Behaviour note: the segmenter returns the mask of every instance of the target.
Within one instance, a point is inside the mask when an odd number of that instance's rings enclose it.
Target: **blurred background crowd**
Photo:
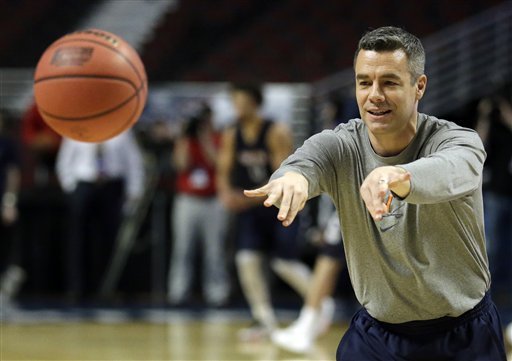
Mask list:
[[[244,305],[235,263],[236,206],[226,206],[230,201],[218,202],[217,188],[208,181],[217,178],[217,164],[221,133],[235,124],[241,115],[232,93],[232,84],[261,84],[262,94],[261,115],[285,123],[296,147],[311,134],[359,116],[352,92],[352,61],[357,39],[370,27],[399,25],[423,39],[426,49],[429,86],[420,110],[477,130],[488,152],[484,181],[486,229],[495,300],[502,309],[512,310],[512,4],[497,0],[434,2],[307,0],[184,1],[42,0],[37,2],[0,0],[3,10],[0,16],[0,186],[1,196],[0,245],[1,299],[24,306],[109,304],[118,305],[152,304],[179,307],[227,307]],[[63,139],[46,126],[32,100],[31,75],[40,55],[51,42],[67,32],[86,27],[102,28],[125,37],[140,53],[149,77],[149,99],[144,113],[131,132],[101,144],[83,144]],[[323,234],[332,211],[328,202],[314,200],[308,205],[295,240],[299,260],[312,267],[324,238]],[[269,273],[274,303],[284,306],[301,304],[300,298],[280,279]],[[335,294],[348,303],[353,301],[346,271],[341,272]]]

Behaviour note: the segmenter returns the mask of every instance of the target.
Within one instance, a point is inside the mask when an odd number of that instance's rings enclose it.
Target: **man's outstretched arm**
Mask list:
[[[280,209],[277,217],[282,223],[286,227],[292,223],[299,211],[303,209],[308,198],[308,181],[302,174],[294,172],[286,172],[283,176],[271,181],[264,186],[254,190],[245,190],[244,194],[249,197],[268,197],[264,202],[265,207],[270,207],[274,205]]]

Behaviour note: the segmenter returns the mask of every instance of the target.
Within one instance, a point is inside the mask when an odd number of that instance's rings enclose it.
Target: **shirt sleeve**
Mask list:
[[[464,196],[473,192],[481,186],[483,167],[486,155],[483,145],[478,135],[472,130],[464,128],[458,128],[441,131],[434,135],[430,141],[433,152],[427,156],[407,164],[399,165],[411,174],[411,191],[405,199],[408,203],[419,204],[430,204],[450,201]]]
[[[313,198],[324,192],[328,192],[335,178],[335,162],[333,156],[339,148],[340,140],[334,131],[330,130],[326,130],[311,137],[299,148],[281,164],[280,168],[274,172],[270,179],[273,180],[282,176],[288,172],[294,172],[302,174],[307,180],[309,185],[308,194],[309,199]]]

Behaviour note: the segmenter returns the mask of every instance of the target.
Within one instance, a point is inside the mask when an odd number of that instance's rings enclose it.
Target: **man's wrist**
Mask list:
[[[409,178],[408,180],[399,183],[390,188],[390,191],[396,196],[400,199],[405,199],[409,194],[411,190],[411,183]],[[408,172],[407,170],[401,167],[395,167],[395,169],[397,169],[402,173],[404,174]]]

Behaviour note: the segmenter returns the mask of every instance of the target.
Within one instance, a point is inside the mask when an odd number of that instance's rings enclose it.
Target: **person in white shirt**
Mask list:
[[[68,225],[68,232],[66,252],[66,273],[67,291],[71,301],[81,301],[83,296],[90,291],[97,289],[100,279],[104,272],[124,213],[132,211],[143,191],[144,177],[144,166],[141,152],[132,133],[128,131],[102,143],[87,143],[64,139],[59,150],[56,167],[58,179],[69,200]],[[85,270],[90,270],[89,274],[85,277]]]

